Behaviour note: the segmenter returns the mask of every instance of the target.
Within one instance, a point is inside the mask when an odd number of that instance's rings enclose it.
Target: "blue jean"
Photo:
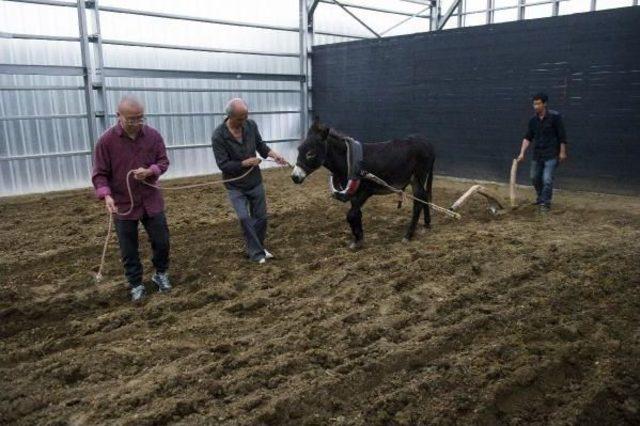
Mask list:
[[[549,207],[551,204],[553,189],[554,174],[558,164],[558,158],[553,158],[548,160],[533,160],[531,164],[531,176],[532,182],[537,194],[537,203]]]
[[[236,212],[239,219],[245,240],[247,252],[249,256],[252,260],[258,260],[265,256],[264,247],[267,225],[267,217],[266,198],[263,184],[260,184],[250,190],[229,189],[228,192],[229,199]]]

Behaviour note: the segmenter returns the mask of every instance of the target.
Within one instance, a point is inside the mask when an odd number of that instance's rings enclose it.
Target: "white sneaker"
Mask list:
[[[257,262],[258,264],[262,264],[266,263],[266,259],[267,258],[264,257],[260,258]]]
[[[265,258],[265,259],[270,260],[275,258],[275,256],[265,249],[264,248]]]

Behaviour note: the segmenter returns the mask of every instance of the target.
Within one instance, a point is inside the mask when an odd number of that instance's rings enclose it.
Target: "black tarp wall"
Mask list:
[[[413,133],[422,133],[431,139],[437,149],[436,173],[454,176],[487,180],[507,181],[512,158],[518,152],[528,119],[532,115],[531,95],[539,91],[549,93],[549,106],[563,114],[568,134],[570,160],[558,170],[556,187],[616,193],[640,194],[640,6],[622,9],[435,32],[320,46],[313,48],[313,111],[326,123],[365,142],[380,141]],[[528,163],[519,169],[519,182],[528,183]]]

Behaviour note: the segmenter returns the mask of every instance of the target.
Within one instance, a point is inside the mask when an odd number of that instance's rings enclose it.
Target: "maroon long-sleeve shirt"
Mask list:
[[[126,185],[126,176],[130,170],[142,167],[151,169],[154,175],[146,179],[148,183],[155,183],[158,179],[169,167],[169,161],[163,139],[159,132],[149,126],[144,125],[134,140],[130,139],[119,123],[105,132],[100,138],[95,148],[92,180],[98,198],[102,199],[107,195],[112,195],[119,212],[126,212],[130,207],[130,201]],[[160,190],[145,185],[137,180],[131,174],[130,181],[134,202],[134,207],[130,214],[118,218],[131,220],[140,219],[143,215],[153,216],[164,211],[164,201]]]

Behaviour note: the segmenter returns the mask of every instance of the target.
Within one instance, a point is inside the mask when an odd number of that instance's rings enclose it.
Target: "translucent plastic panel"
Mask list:
[[[465,9],[466,11],[471,12],[486,11],[487,7],[487,0],[465,0]],[[473,24],[476,25],[480,25],[478,24]]]
[[[494,7],[497,8],[504,7],[517,6],[518,4],[518,0],[494,0]]]
[[[73,7],[64,7],[12,2],[10,1],[0,1],[0,31],[4,32],[62,36],[78,37],[79,33],[77,15],[77,10]]]
[[[596,4],[596,10],[600,10],[617,8],[624,7],[633,6],[633,0],[598,0]]]
[[[465,26],[470,27],[468,26],[472,26],[485,25],[486,23],[487,17],[486,12],[479,12],[481,13],[476,13],[468,15],[465,16]]]
[[[4,63],[34,65],[50,65],[77,66],[81,65],[81,53],[79,43],[75,42],[48,41],[36,40],[10,39],[0,39],[0,62]]]
[[[494,12],[494,23],[498,23],[505,22],[514,21],[518,19],[518,9],[498,10]]]
[[[540,5],[535,5],[527,6],[525,10],[525,19],[531,19],[544,18],[552,16],[552,4],[542,4]]]
[[[299,17],[298,12],[299,0],[235,0],[231,2],[227,0],[184,0],[180,1],[170,0],[100,0],[101,7],[110,6],[139,10],[201,17],[205,18],[283,26],[298,26]]]
[[[107,12],[101,12],[101,27],[104,39],[112,39],[185,46],[191,46],[243,50],[294,53],[299,50],[299,37],[297,32],[289,32],[186,21]],[[143,28],[143,31],[132,31],[131,28]],[[199,52],[203,57],[208,54]]]
[[[575,13],[581,13],[590,11],[591,4],[591,0],[568,0],[570,1],[560,2],[560,14],[563,15]]]

